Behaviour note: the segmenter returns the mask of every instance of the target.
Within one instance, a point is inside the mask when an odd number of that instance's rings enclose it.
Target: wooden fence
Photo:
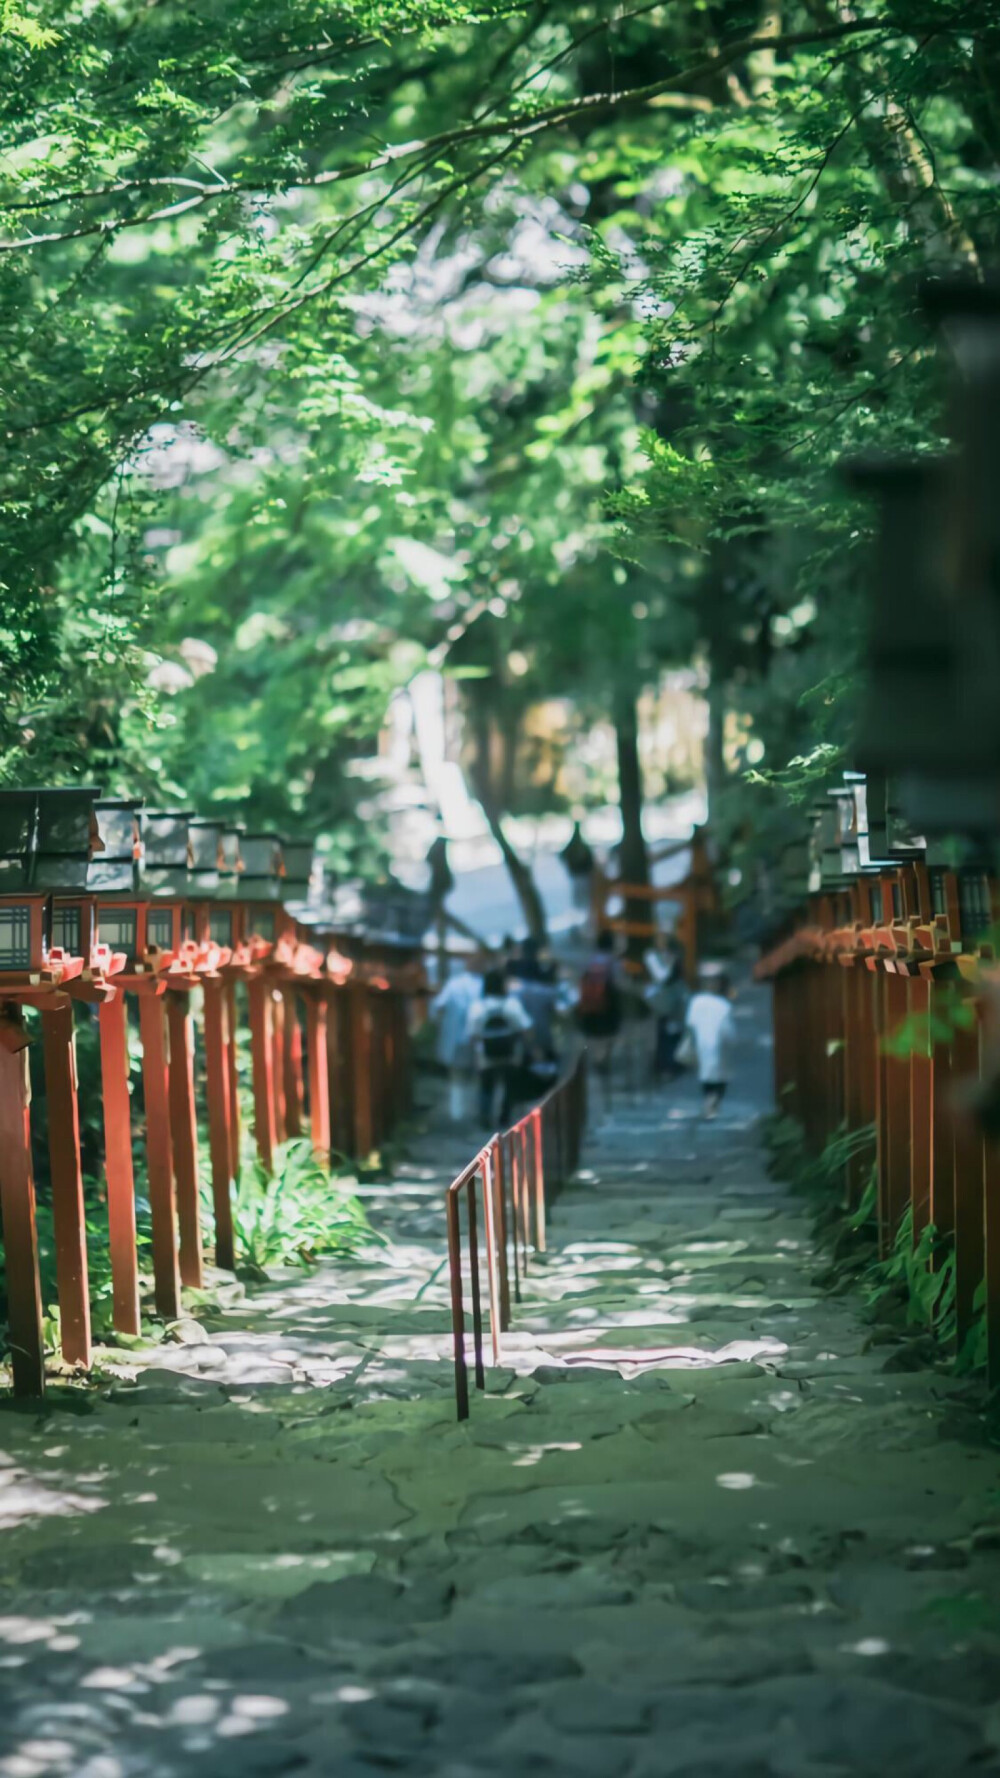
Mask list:
[[[262,836],[266,869],[241,875],[236,846],[227,877],[220,828],[177,815],[141,819],[136,805],[102,803],[93,792],[10,792],[0,800],[0,1024],[0,1186],[14,1393],[36,1397],[44,1391],[43,1311],[33,1178],[28,1050],[35,1030],[25,1011],[37,1012],[43,1053],[61,1351],[68,1364],[90,1365],[92,1340],[75,1048],[76,1002],[90,1003],[99,1025],[107,1218],[115,1330],[133,1336],[140,1330],[129,1052],[130,1031],[140,1039],[155,1308],[167,1320],[180,1313],[181,1287],[203,1284],[198,1118],[204,1098],[213,1207],[215,1263],[235,1266],[232,1193],[240,1169],[242,1109],[237,1084],[241,1026],[248,1034],[252,1091],[252,1134],[259,1160],[270,1169],[278,1144],[308,1131],[316,1156],[329,1166],[332,1152],[364,1161],[387,1140],[411,1104],[410,1001],[424,981],[416,947],[369,941],[356,929],[338,933],[332,915],[282,895],[293,888],[275,836]],[[191,829],[211,827],[212,870],[200,868]],[[152,868],[157,821],[177,851]],[[123,824],[122,872],[114,877],[114,834]],[[196,1052],[205,1091],[196,1092]]]
[[[993,942],[1000,906],[1000,883],[981,870],[950,871],[915,860],[871,869],[845,885],[812,895],[795,928],[760,962],[758,974],[773,981],[775,1083],[780,1107],[798,1119],[814,1152],[840,1131],[874,1127],[879,1243],[883,1254],[891,1248],[906,1210],[910,1209],[915,1243],[928,1225],[954,1240],[957,1334],[960,1346],[973,1324],[977,1293],[984,1278],[990,1382],[1000,1382],[1000,1145],[991,1133],[989,1109],[1000,1087],[996,997],[1000,987]],[[855,1205],[864,1187],[864,1162],[856,1155],[845,1167],[845,1201]]]

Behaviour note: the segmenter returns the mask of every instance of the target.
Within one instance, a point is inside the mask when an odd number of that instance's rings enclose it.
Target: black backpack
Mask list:
[[[480,1038],[484,1061],[491,1063],[501,1063],[511,1061],[515,1055],[517,1035],[502,1008],[498,1007],[488,1012],[480,1030]]]

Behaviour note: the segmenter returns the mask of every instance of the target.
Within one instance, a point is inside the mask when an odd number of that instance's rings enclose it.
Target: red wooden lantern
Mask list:
[[[32,1006],[40,1012],[44,1049],[62,1353],[70,1362],[89,1363],[91,1349],[89,1303],[74,1045],[73,996],[96,1000],[114,995],[107,979],[113,961],[93,948],[85,892],[91,849],[97,841],[93,823],[94,789],[20,790],[0,795],[0,1193],[6,1250],[10,1329],[16,1393],[40,1395],[44,1386],[41,1304],[30,1141],[28,1072],[23,1007]],[[77,918],[61,920],[60,937],[74,939],[72,953],[56,942],[53,929],[56,893]]]
[[[237,1009],[234,984],[240,967],[234,967],[234,900],[240,860],[238,832],[217,820],[198,818],[188,824],[190,863],[188,875],[203,994],[204,1053],[215,1230],[215,1263],[228,1270],[235,1267],[232,1186],[239,1172],[239,1113],[236,1066]]]

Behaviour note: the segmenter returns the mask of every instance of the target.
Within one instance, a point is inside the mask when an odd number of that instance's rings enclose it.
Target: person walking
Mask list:
[[[468,1114],[468,1092],[474,1069],[474,1056],[468,1036],[469,1012],[483,994],[483,981],[463,959],[457,969],[430,1004],[429,1013],[437,1028],[436,1058],[448,1074],[448,1108],[450,1121],[455,1124],[464,1123]]]
[[[611,1106],[611,1082],[614,1048],[624,1018],[624,998],[613,932],[608,928],[599,933],[595,949],[582,971],[576,1008],[576,1023],[587,1044],[597,1074],[601,1077],[607,1108]]]
[[[468,1015],[467,1035],[474,1054],[479,1084],[479,1107],[481,1123],[489,1130],[505,1127],[510,1120],[514,1083],[532,1027],[531,1018],[515,995],[508,991],[502,971],[496,969],[488,971],[484,979],[482,996],[471,1008]]]
[[[650,980],[644,997],[654,1017],[655,1025],[653,1064],[653,1079],[675,1079],[682,1071],[676,1060],[676,1051],[683,1032],[689,997],[683,969],[683,948],[673,933],[663,935],[645,954],[644,963]]]
[[[703,974],[698,989],[689,1002],[685,1020],[685,1031],[690,1033],[695,1051],[699,1080],[704,1096],[704,1116],[710,1120],[716,1116],[728,1084],[730,1051],[735,1033],[729,981],[723,972],[715,974]]]

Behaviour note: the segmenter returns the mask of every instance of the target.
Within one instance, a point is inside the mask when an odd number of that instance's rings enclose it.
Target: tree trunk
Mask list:
[[[705,753],[705,770],[707,805],[707,818],[710,823],[718,808],[718,798],[728,778],[724,755],[724,728],[727,703],[725,686],[709,661],[710,678],[707,695],[708,711],[708,729]]]
[[[545,909],[530,867],[514,849],[503,830],[502,821],[498,813],[484,802],[483,810],[491,832],[501,850],[512,885],[522,911],[529,934],[541,944],[547,940],[547,928]]]
[[[473,691],[466,704],[473,743],[469,774],[474,792],[481,806],[492,835],[499,846],[529,934],[543,944],[547,936],[545,909],[530,867],[517,853],[504,832],[502,824],[503,790],[498,796],[494,773],[491,711],[486,698]]]
[[[620,853],[622,882],[643,886],[649,884],[649,861],[642,824],[643,790],[638,741],[638,720],[635,694],[633,688],[623,685],[616,688],[614,709],[622,834]],[[649,923],[651,906],[645,898],[626,898],[624,912],[627,921],[638,924]],[[628,938],[627,954],[639,958],[648,947],[648,939],[638,934]]]

